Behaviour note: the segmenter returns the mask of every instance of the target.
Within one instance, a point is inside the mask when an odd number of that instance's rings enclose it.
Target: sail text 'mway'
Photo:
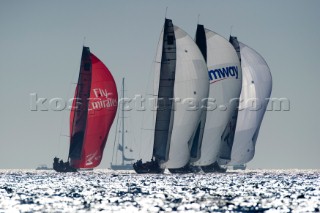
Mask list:
[[[212,82],[210,83],[214,83],[217,80],[221,80],[225,78],[231,77],[235,77],[235,79],[238,79],[238,67],[236,66],[230,66],[226,67],[217,69],[213,69],[208,71],[209,77]]]

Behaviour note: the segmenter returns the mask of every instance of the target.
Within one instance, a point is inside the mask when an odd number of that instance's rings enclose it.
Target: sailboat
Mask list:
[[[241,64],[243,75],[242,91],[240,97],[240,102],[235,134],[232,150],[230,152],[230,158],[226,159],[220,156],[219,163],[221,165],[243,165],[250,161],[254,156],[256,143],[261,125],[268,103],[269,98],[272,90],[272,78],[270,70],[266,62],[262,56],[253,49],[237,40],[237,37],[230,36],[230,42],[238,52],[241,59]]]
[[[55,156],[53,167],[57,172],[74,172],[78,169],[88,169],[96,167],[100,164],[102,157],[104,148],[107,140],[108,134],[116,114],[118,101],[118,96],[115,82],[109,70],[95,55],[91,53],[89,47],[83,47],[78,81],[70,114],[70,144],[68,158],[68,160],[65,164],[61,159],[61,161]]]
[[[238,100],[240,95],[242,82],[242,73],[239,59],[235,50],[231,44],[226,39],[214,32],[206,28],[198,23],[195,40],[205,59],[207,64],[207,70],[209,77],[210,86],[206,114],[206,119],[201,143],[193,154],[190,160],[193,166],[200,166],[204,172],[225,171],[224,169],[219,167],[217,161],[219,157],[221,149],[231,149],[233,140],[232,132],[234,132],[237,115]]]
[[[164,27],[161,33],[155,61],[155,66],[153,95],[157,98],[157,110],[154,111],[153,136],[152,145],[153,143],[152,156],[151,161],[143,163],[141,159],[132,165],[137,173],[161,173],[167,168],[172,170],[182,168],[188,164],[190,156],[190,151],[197,129],[200,125],[201,121],[201,115],[204,110],[200,107],[188,108],[188,101],[194,101],[196,105],[208,96],[209,82],[208,83],[207,68],[204,59],[198,47],[189,35],[181,29],[173,24],[171,19],[165,19]]]
[[[132,162],[134,159],[127,156],[126,157],[126,153],[132,153],[133,151],[132,147],[127,144],[129,143],[125,143],[125,136],[127,132],[127,130],[125,130],[125,123],[124,96],[125,78],[122,78],[122,93],[121,110],[121,116],[119,115],[118,117],[116,129],[116,134],[114,144],[114,148],[113,152],[111,165],[111,169],[116,170],[132,170],[133,168],[132,166],[133,162]],[[120,128],[118,128],[118,121],[121,117]],[[120,159],[120,163],[118,160],[118,153],[121,153]],[[121,133],[121,137],[117,137],[117,133]],[[119,139],[119,138],[121,138],[121,143]]]

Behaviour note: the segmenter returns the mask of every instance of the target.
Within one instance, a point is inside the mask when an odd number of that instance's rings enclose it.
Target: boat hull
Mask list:
[[[201,166],[202,171],[206,173],[225,173],[227,169],[228,168],[224,168],[220,166],[219,165],[217,162],[215,162],[207,166]]]
[[[189,164],[187,164],[187,165],[181,168],[171,168],[167,169],[171,172],[169,173],[183,173],[181,174],[186,173],[197,173],[201,172],[201,167],[195,166],[193,166]]]
[[[136,173],[141,174],[152,173],[156,174],[160,174],[164,173],[164,170],[166,169],[162,169],[157,162],[153,161],[148,162],[144,163],[138,161],[132,165]]]
[[[74,168],[70,166],[61,166],[63,167],[59,166],[54,166],[53,169],[57,172],[65,173],[70,172],[77,172],[77,169]]]

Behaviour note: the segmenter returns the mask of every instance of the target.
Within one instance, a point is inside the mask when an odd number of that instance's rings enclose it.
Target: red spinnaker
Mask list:
[[[106,66],[94,55],[90,52],[89,48],[84,47],[82,55],[80,73],[78,83],[75,94],[75,99],[73,102],[73,109],[70,114],[70,136],[71,134],[69,156],[71,166],[75,168],[94,168],[100,164],[110,128],[113,122],[117,109],[118,97],[116,85],[112,75]]]

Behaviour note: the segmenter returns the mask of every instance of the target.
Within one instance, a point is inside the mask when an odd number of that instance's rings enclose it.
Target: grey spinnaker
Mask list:
[[[239,43],[243,76],[242,91],[240,97],[240,102],[238,114],[237,123],[234,141],[231,154],[231,160],[227,161],[219,161],[220,164],[236,165],[248,163],[254,157],[256,144],[259,132],[272,90],[272,78],[270,70],[266,62],[262,56],[253,49],[240,42]],[[234,41],[237,38],[233,38]]]

